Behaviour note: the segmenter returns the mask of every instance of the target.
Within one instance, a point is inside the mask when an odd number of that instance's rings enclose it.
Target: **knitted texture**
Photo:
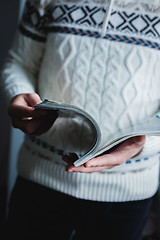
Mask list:
[[[103,130],[103,142],[114,133],[136,122],[140,122],[159,111],[160,69],[158,65],[160,60],[159,50],[159,21],[158,4],[151,7],[147,1],[132,1],[122,2],[115,1],[104,36],[100,34],[110,1],[102,2],[98,5],[92,0],[91,5],[86,1],[79,1],[78,4],[65,1],[55,4],[55,1],[41,1],[27,1],[25,11],[20,26],[20,31],[9,54],[10,61],[6,63],[3,73],[3,84],[8,100],[19,93],[38,91],[41,97],[73,104],[82,108],[94,117]],[[39,137],[33,136],[26,136],[19,155],[18,171],[21,176],[62,192],[81,198],[102,201],[126,201],[144,199],[150,197],[157,191],[158,183],[160,137],[147,137],[143,150],[139,155],[112,169],[91,174],[71,173],[65,172],[65,163],[60,159],[65,153],[77,151],[82,154],[89,148],[93,137],[86,125],[81,119],[67,119],[59,118],[48,132]],[[98,38],[93,34],[87,34],[97,32]],[[114,40],[117,35],[117,41]]]

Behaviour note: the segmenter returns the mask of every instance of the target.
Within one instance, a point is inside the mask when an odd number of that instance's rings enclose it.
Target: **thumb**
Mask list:
[[[33,107],[34,106],[37,104],[41,103],[42,101],[40,97],[37,93],[33,93],[29,94],[25,94],[25,96],[24,97],[29,106]]]

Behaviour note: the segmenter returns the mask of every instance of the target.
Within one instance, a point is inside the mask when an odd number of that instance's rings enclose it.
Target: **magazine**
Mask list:
[[[76,106],[56,101],[51,101],[47,99],[46,99],[41,103],[33,107],[37,110],[42,109],[50,111],[55,111],[58,113],[58,117],[74,117],[77,115],[81,116],[85,120],[83,121],[87,121],[90,126],[91,130],[95,132],[95,138],[90,149],[82,156],[79,156],[77,160],[74,163],[75,166],[79,166],[90,160],[95,157],[109,150],[127,139],[135,136],[146,135],[151,135],[153,136],[160,135],[160,115],[155,115],[149,118],[144,120],[143,123],[136,124],[131,126],[116,133],[117,134],[112,136],[108,139],[106,139],[105,144],[102,144],[101,140],[102,134],[100,127],[93,117],[84,110]]]

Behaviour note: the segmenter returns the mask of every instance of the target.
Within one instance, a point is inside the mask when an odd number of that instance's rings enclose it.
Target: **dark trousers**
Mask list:
[[[129,202],[111,203],[91,201],[79,199],[66,195],[24,179],[22,177],[18,177],[11,196],[6,231],[7,239],[19,239],[23,240],[28,239],[35,239],[76,240],[139,240],[144,226],[149,214],[152,202],[151,198],[146,200]]]

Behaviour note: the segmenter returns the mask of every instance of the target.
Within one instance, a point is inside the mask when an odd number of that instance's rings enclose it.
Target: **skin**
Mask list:
[[[20,94],[13,98],[8,109],[8,112],[10,116],[12,124],[13,127],[22,130],[24,133],[32,135],[40,135],[46,132],[50,129],[57,117],[57,116],[50,115],[47,111],[43,110],[38,110],[38,111],[33,108],[36,104],[38,104],[42,101],[39,96],[39,95],[35,93],[30,93],[32,94]]]
[[[17,128],[21,130],[25,133],[32,135],[40,135],[46,132],[50,129],[57,117],[57,115],[54,116],[49,114],[46,110],[40,110],[36,111],[33,107],[42,101],[39,96],[39,95],[35,93],[30,94],[20,94],[13,98],[8,109],[8,112],[10,116],[13,127]],[[122,164],[129,159],[137,155],[142,151],[145,141],[145,136],[137,136],[128,139],[116,147],[113,151],[94,158],[83,165],[76,168],[73,164],[77,157],[75,153],[70,156],[63,156],[61,159],[67,163],[66,172],[72,172],[91,173],[113,168],[113,167],[118,166]]]

